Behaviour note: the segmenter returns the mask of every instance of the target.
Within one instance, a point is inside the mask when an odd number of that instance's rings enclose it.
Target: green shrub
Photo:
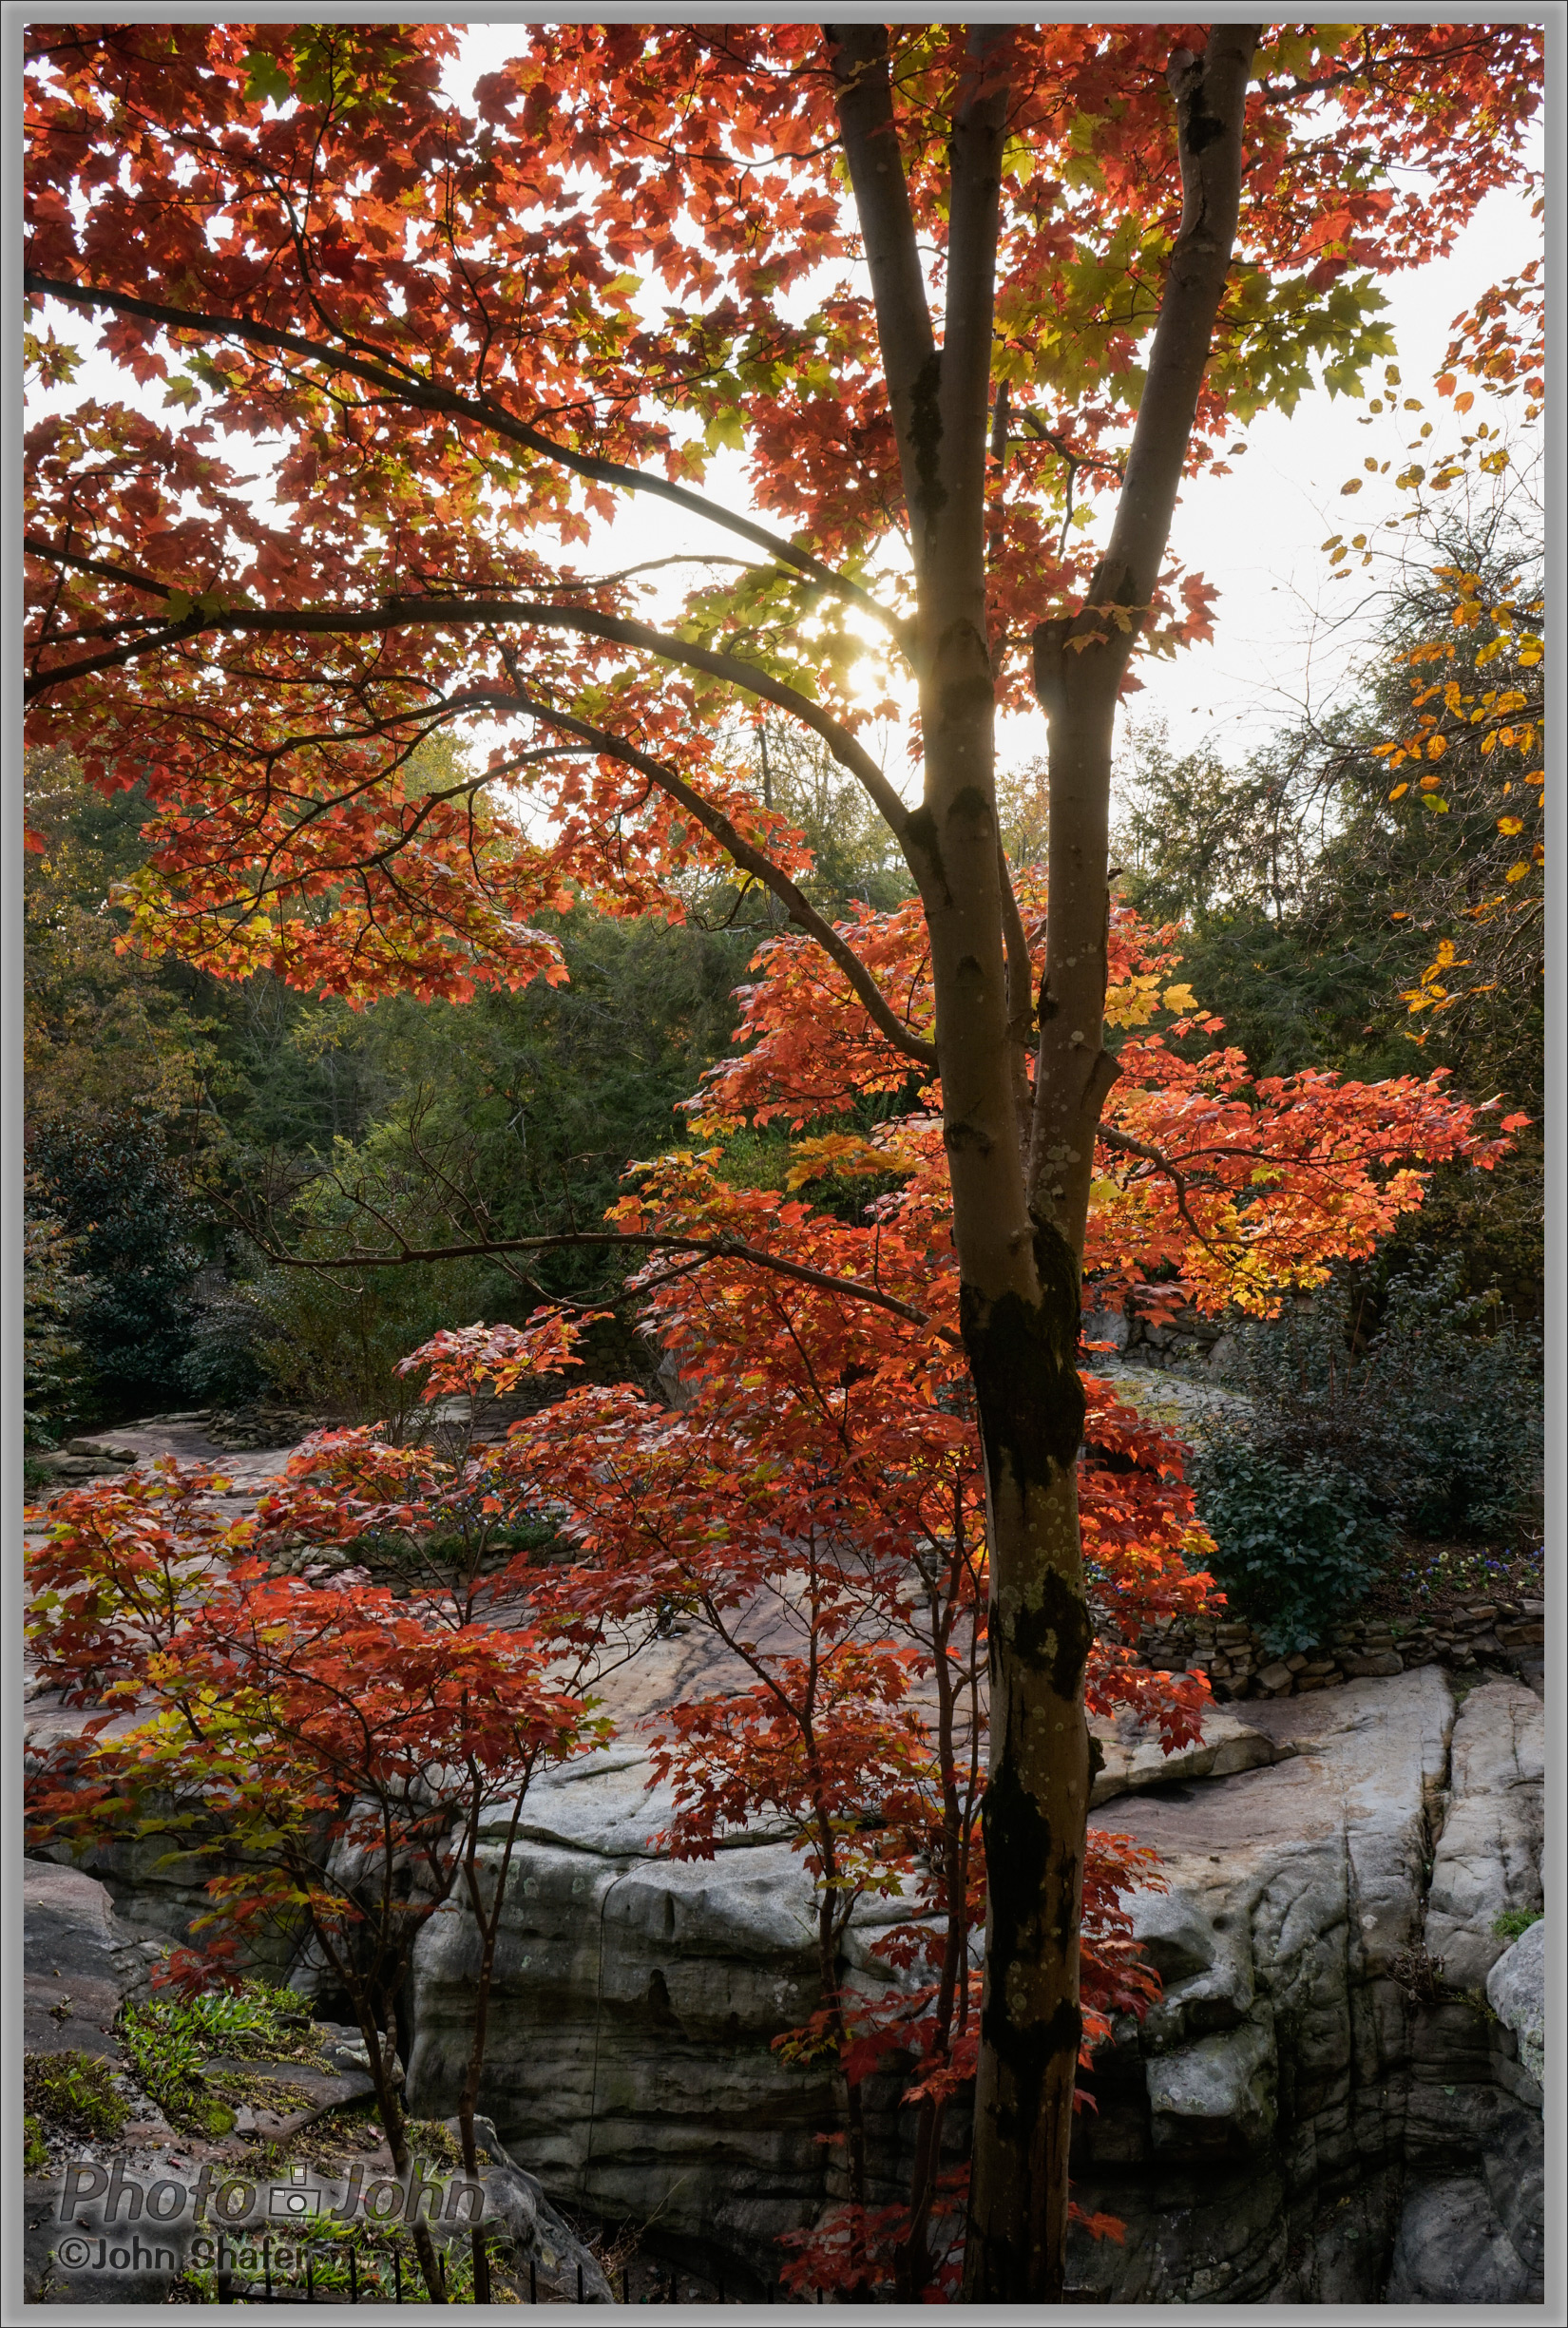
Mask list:
[[[1321,1640],[1331,1622],[1363,1598],[1393,1548],[1394,1530],[1390,1517],[1356,1474],[1330,1455],[1287,1453],[1233,1426],[1212,1428],[1198,1440],[1190,1472],[1201,1519],[1217,1547],[1211,1568],[1236,1614],[1252,1619],[1275,1655],[1308,1648]]]
[[[1368,1401],[1385,1439],[1393,1446],[1400,1515],[1411,1533],[1432,1538],[1465,1537],[1487,1540],[1539,1522],[1541,1495],[1543,1414],[1539,1341],[1499,1315],[1490,1297],[1464,1298],[1455,1264],[1425,1280],[1403,1275],[1390,1279],[1383,1327],[1352,1380],[1351,1393]]]
[[[193,1307],[190,1288],[201,1258],[192,1240],[197,1227],[195,1206],[168,1146],[164,1126],[154,1117],[129,1113],[46,1124],[33,1138],[30,1154],[40,1207],[61,1225],[83,1281],[70,1311],[71,1335],[105,1409],[135,1413],[148,1398],[163,1400],[189,1345]]]
[[[1426,1275],[1392,1274],[1382,1288],[1382,1322],[1357,1349],[1352,1329],[1366,1324],[1372,1301],[1358,1297],[1352,1309],[1348,1278],[1275,1323],[1239,1328],[1227,1372],[1252,1402],[1252,1438],[1287,1467],[1313,1456],[1334,1461],[1409,1533],[1425,1538],[1494,1541],[1539,1522],[1542,1460],[1542,1406],[1539,1343],[1501,1315],[1490,1296],[1465,1297],[1456,1263]]]
[[[204,1404],[236,1407],[258,1397],[268,1385],[268,1376],[260,1356],[260,1342],[268,1330],[268,1321],[258,1307],[243,1290],[230,1289],[198,1307],[193,1320],[191,1346],[180,1364],[179,1376],[184,1391]]]
[[[1494,1918],[1492,1929],[1494,1936],[1514,1942],[1542,1918],[1543,1910],[1513,1909],[1501,1912]]]

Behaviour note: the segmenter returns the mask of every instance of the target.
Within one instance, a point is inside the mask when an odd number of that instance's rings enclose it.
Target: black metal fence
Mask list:
[[[233,2269],[239,2254],[220,2237],[217,2262],[217,2299],[220,2303],[282,2305],[324,2303],[423,2303],[429,2300],[420,2272],[397,2248],[364,2248],[355,2243],[335,2252],[323,2251],[319,2275],[316,2257],[306,2251],[302,2277],[297,2268],[274,2273],[271,2239],[261,2242],[259,2283],[250,2268],[240,2275]],[[672,2266],[641,2261],[622,2266],[613,2277],[612,2289],[622,2304],[763,2302],[822,2302],[823,2297],[791,2297],[770,2283],[760,2299],[717,2278],[708,2279]],[[537,2259],[527,2262],[527,2301],[536,2305],[587,2301],[583,2266],[580,2263],[564,2284],[540,2276]],[[444,2295],[447,2287],[447,2256],[437,2248],[437,2264]],[[293,2243],[286,2250],[292,2259],[299,2254]]]

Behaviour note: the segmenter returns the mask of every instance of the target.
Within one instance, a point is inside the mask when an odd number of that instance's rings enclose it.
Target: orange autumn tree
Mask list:
[[[227,976],[257,968],[357,1000],[560,974],[536,910],[587,893],[625,910],[681,910],[685,874],[724,860],[771,891],[914,1074],[940,1081],[962,1338],[985,1451],[994,1679],[986,1807],[992,1872],[967,2295],[998,2302],[1060,2297],[1079,2003],[1076,1944],[1090,1764],[1081,1696],[1090,1635],[1076,1492],[1084,1400],[1074,1362],[1097,1124],[1117,1066],[1104,1039],[1107,812],[1112,726],[1134,655],[1205,632],[1213,594],[1166,557],[1181,477],[1223,463],[1234,428],[1321,376],[1349,391],[1385,341],[1372,277],[1439,251],[1490,186],[1513,180],[1539,99],[1540,34],[1529,26],[519,27],[516,61],[480,81],[469,111],[442,86],[460,37],[446,26],[64,26],[29,29],[29,290],[45,406],[30,437],[29,694],[35,740],[69,746],[101,787],[146,782],[156,846],[132,899],[139,933]],[[799,890],[800,843],[714,749],[715,713],[736,697],[817,735],[887,820],[919,897],[934,998],[926,1028]],[[996,830],[995,717],[1033,695],[1048,722],[1051,930],[1038,992]],[[592,541],[622,492],[652,497],[706,531],[701,564],[628,572]],[[431,731],[482,717],[504,735],[484,773],[429,792],[404,785],[409,757]],[[907,696],[911,802],[867,748],[868,720]],[[71,396],[79,349],[95,335],[121,394]],[[526,825],[480,796],[520,782],[534,795]],[[742,461],[744,485],[717,490],[723,450]]]

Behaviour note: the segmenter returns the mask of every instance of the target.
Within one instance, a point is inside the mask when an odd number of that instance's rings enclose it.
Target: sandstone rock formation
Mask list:
[[[1486,1995],[1501,2022],[1515,2033],[1521,2069],[1539,2087],[1544,2087],[1546,1921],[1541,1917],[1495,1963],[1487,1977]]]
[[[1218,1783],[1124,1799],[1105,1820],[1163,1852],[1170,1890],[1140,1902],[1137,1925],[1165,1980],[1165,1997],[1141,2030],[1128,2020],[1095,2070],[1099,2115],[1084,2114],[1080,2197],[1126,2221],[1126,2246],[1085,2246],[1077,2274],[1120,2301],[1539,2301],[1541,2247],[1539,2094],[1510,2032],[1436,1971],[1426,1899],[1445,1869],[1441,1943],[1463,1966],[1488,1965],[1503,1945],[1490,1932],[1498,1908],[1527,1903],[1539,1876],[1528,1841],[1539,1836],[1541,1704],[1520,1683],[1496,1682],[1473,1691],[1455,1719],[1446,1683],[1431,1669],[1247,1711],[1296,1748],[1294,1758]]]
[[[1446,1980],[1461,1990],[1479,1991],[1509,1942],[1493,1930],[1497,1918],[1508,1910],[1539,1910],[1543,1904],[1540,1878],[1543,1809],[1544,1736],[1542,1705],[1518,1684],[1498,1681],[1476,1689],[1464,1700],[1453,1731],[1450,1797],[1434,1858],[1426,1923],[1426,1946],[1444,1962]]]

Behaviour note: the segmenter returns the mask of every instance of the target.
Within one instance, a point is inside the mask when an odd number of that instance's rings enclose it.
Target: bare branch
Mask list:
[[[690,1252],[708,1260],[739,1261],[827,1293],[878,1307],[933,1332],[952,1345],[961,1346],[958,1331],[933,1323],[927,1313],[878,1288],[819,1270],[731,1237],[698,1238],[664,1232],[573,1231],[521,1238],[477,1240],[446,1246],[413,1247],[388,1222],[397,1242],[396,1250],[315,1258],[293,1255],[263,1233],[251,1220],[241,1224],[265,1259],[277,1266],[332,1273],[509,1254],[591,1248]]]

